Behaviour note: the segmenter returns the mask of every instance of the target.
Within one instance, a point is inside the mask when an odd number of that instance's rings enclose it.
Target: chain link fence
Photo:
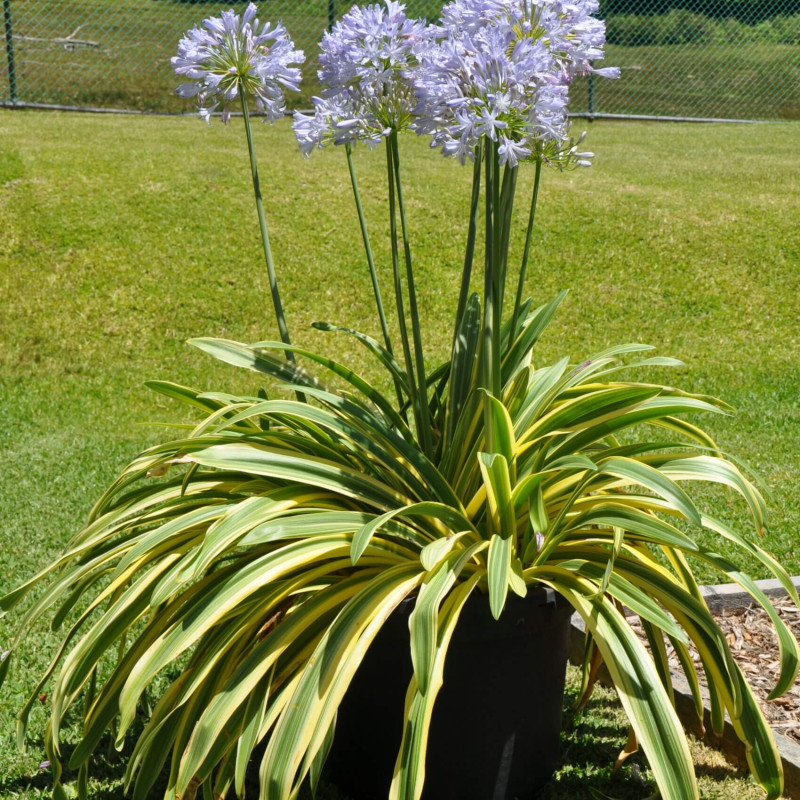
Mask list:
[[[600,14],[607,22],[607,64],[623,68],[620,81],[578,79],[573,87],[571,109],[576,115],[759,120],[800,119],[800,0],[604,0]],[[164,112],[187,111],[187,103],[173,94],[176,81],[168,63],[183,32],[208,16],[238,3],[232,0],[39,0],[4,0],[5,57],[0,57],[0,103]],[[351,5],[343,0],[272,0],[262,6],[261,17],[283,21],[296,43],[313,63],[322,31]],[[411,0],[407,3],[409,14],[435,19],[441,5],[437,0]],[[303,94],[293,101],[306,108],[316,89],[312,67],[307,69]]]

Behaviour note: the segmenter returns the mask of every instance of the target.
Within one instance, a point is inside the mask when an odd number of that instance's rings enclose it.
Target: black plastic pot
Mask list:
[[[462,612],[445,660],[444,683],[434,707],[426,759],[425,800],[528,800],[549,780],[557,764],[571,608],[562,596],[548,589],[535,589],[525,599],[510,595],[499,621],[491,617],[487,596],[473,595]],[[340,707],[334,743],[328,761],[328,778],[351,800],[379,800],[387,797],[403,730],[405,693],[412,673],[409,645],[408,618],[414,603],[408,600],[391,616],[370,648]]]

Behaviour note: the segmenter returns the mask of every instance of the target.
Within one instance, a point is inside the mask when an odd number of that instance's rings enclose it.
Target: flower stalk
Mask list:
[[[389,214],[391,249],[394,289],[399,330],[407,376],[410,395],[409,400],[417,430],[417,438],[421,439],[422,412],[420,405],[420,395],[416,379],[417,374],[412,353],[406,317],[398,241],[394,158],[388,145],[386,151],[387,163],[387,173],[389,201]]]
[[[274,263],[270,244],[266,218],[264,211],[249,112],[245,93],[241,93],[241,104],[247,141],[255,200],[263,249],[267,268],[271,295],[280,335],[281,341],[286,344],[291,344],[280,295]],[[285,350],[285,356],[291,363],[295,361],[294,354],[289,350]]]
[[[455,322],[454,346],[466,307],[469,293],[474,257],[475,244],[477,233],[477,221],[480,203],[480,191],[483,147],[482,143],[478,143],[475,148],[474,157],[472,188],[469,217],[468,230],[461,284]]]
[[[528,262],[537,205],[542,165],[541,161],[537,161],[535,169],[534,183],[522,259],[511,324],[511,331],[512,337],[516,334],[522,302]]]
[[[392,356],[394,353],[383,303],[378,277],[364,213],[352,153],[352,143],[346,142],[345,149],[350,179],[369,271],[376,306],[383,337],[387,352]],[[399,380],[395,376],[394,381],[396,395],[401,408],[404,402],[402,388]]]
[[[487,142],[487,152],[485,160],[485,252],[484,275],[484,306],[482,340],[482,387],[486,392],[497,396],[498,392],[495,386],[494,342],[495,308],[495,278],[494,274],[495,262],[494,249],[495,245],[494,214],[496,194],[495,189],[495,172],[496,160],[494,148],[491,142]],[[493,449],[491,439],[491,425],[487,424],[487,447],[490,453]],[[489,408],[486,406],[486,421],[490,422]]]
[[[432,456],[433,449],[429,414],[427,384],[420,322],[409,237],[403,196],[397,130],[392,130],[387,141],[387,154],[391,157],[393,170],[394,188],[397,198],[397,208],[400,218],[408,295],[409,312],[413,342],[413,357],[418,397],[419,419],[417,420],[418,436],[422,444],[423,450],[428,457]],[[397,247],[395,238],[392,247]]]
[[[384,308],[374,259],[359,190],[352,153],[352,145],[348,142],[345,147],[348,168],[357,212],[371,280],[373,292],[385,345],[388,352],[394,354]]]

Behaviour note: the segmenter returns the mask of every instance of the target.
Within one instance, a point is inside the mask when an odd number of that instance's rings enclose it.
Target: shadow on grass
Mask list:
[[[613,766],[625,742],[626,726],[620,719],[619,702],[608,693],[593,696],[581,713],[572,712],[576,699],[576,693],[568,691],[565,704],[559,765],[553,778],[537,795],[537,800],[578,800],[607,796],[616,800],[643,800],[657,796],[656,786],[650,775],[645,757],[640,753],[633,754],[616,773]],[[110,735],[103,738],[89,762],[89,783],[88,796],[95,800],[120,800],[123,796],[122,784],[127,764],[142,726],[140,721],[127,738],[123,751],[118,753],[112,748]],[[0,799],[33,791],[48,797],[52,784],[52,770],[48,769],[30,776],[0,777]],[[746,773],[723,761],[704,764],[701,760],[696,766],[697,777],[720,782],[744,777]],[[255,751],[246,779],[246,797],[259,796],[258,772],[264,745]],[[65,785],[77,781],[78,773],[66,767],[75,748],[74,744],[64,743],[61,748],[64,767],[62,781]],[[349,800],[323,777],[316,800]],[[168,764],[147,796],[154,798],[163,797],[167,786]],[[304,785],[298,800],[310,800],[311,792]],[[44,745],[41,739],[30,740],[31,747],[43,751]]]
[[[695,765],[695,772],[698,778],[705,777],[715,781],[721,782],[730,779],[742,779],[748,777],[748,771],[737,769],[736,767],[726,763],[726,764],[711,765],[705,764]]]
[[[123,782],[126,769],[142,724],[127,740],[122,752],[117,752],[113,747],[111,737],[107,735],[102,739],[88,763],[88,797],[92,800],[120,800],[124,797],[123,790]],[[40,792],[43,797],[49,797],[53,782],[53,767],[47,767],[33,775],[8,777],[0,776],[0,798],[15,797],[20,793],[33,791]],[[61,742],[61,757],[62,769],[61,782],[65,785],[76,784],[79,776],[78,771],[69,768],[68,764],[76,745]],[[150,796],[164,796],[168,774],[165,770],[155,784]],[[31,750],[44,752],[44,741],[40,738],[28,739],[28,745]]]
[[[565,699],[564,721],[561,737],[561,754],[555,775],[537,796],[537,800],[575,800],[605,796],[619,800],[644,800],[659,796],[644,753],[638,752],[629,757],[618,771],[614,771],[615,762],[625,744],[628,723],[622,718],[618,702],[609,692],[599,691],[591,698],[582,712],[576,713],[572,710],[577,700],[577,693],[568,690]],[[711,761],[695,758],[695,773],[699,781],[705,778],[718,784],[747,777],[748,773],[723,759],[714,750],[708,750]]]
[[[110,736],[103,737],[88,764],[88,797],[92,800],[122,800],[124,774],[140,730],[128,737],[124,749],[119,753],[113,750]],[[39,793],[44,797],[49,797],[52,787],[53,775],[51,767],[32,775],[11,777],[0,776],[0,800],[33,791]],[[259,768],[264,749],[263,743],[254,752],[245,780],[245,797],[259,797]],[[75,748],[75,744],[62,744],[61,750],[63,770],[61,780],[64,785],[77,784],[78,772],[67,767],[70,758]],[[322,779],[315,800],[350,800],[339,792],[335,785]],[[169,774],[169,760],[148,793],[148,798],[162,798],[166,790]],[[28,740],[30,749],[44,752],[44,742],[40,737]],[[311,790],[304,783],[297,800],[312,800]],[[134,791],[132,786],[128,796]]]

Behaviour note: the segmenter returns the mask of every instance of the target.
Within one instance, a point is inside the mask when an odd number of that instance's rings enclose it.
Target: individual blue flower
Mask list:
[[[260,27],[255,4],[250,3],[241,16],[231,10],[222,12],[221,16],[204,19],[203,27],[191,29],[179,42],[177,55],[170,60],[176,74],[191,79],[177,88],[177,93],[183,97],[196,97],[200,116],[209,121],[212,113],[221,107],[221,121],[226,122],[230,119],[231,105],[238,100],[253,98],[257,109],[271,122],[278,119],[286,113],[284,90],[298,91],[301,78],[299,66],[304,60],[303,52],[295,48],[284,27],[279,23],[273,26],[267,21]]]
[[[507,163],[512,167],[516,167],[520,161],[526,161],[531,155],[531,149],[527,146],[514,141],[504,136],[501,136],[501,143],[498,149],[500,163]]]
[[[523,160],[541,160],[562,168],[590,162],[578,152],[570,139],[567,110],[569,86],[575,75],[592,71],[609,78],[619,74],[612,69],[595,70],[590,62],[603,57],[604,23],[591,15],[598,10],[596,0],[569,2],[558,0],[455,0],[444,7],[435,42],[420,51],[420,68],[415,72],[416,119],[412,126],[419,132],[432,135],[432,145],[463,162],[473,156],[476,145],[484,138],[496,143],[500,163],[515,166]]]
[[[387,0],[384,5],[355,6],[324,35],[320,45],[319,78],[324,87],[321,97],[314,97],[314,115],[307,115],[296,112],[293,127],[302,151],[306,154],[329,143],[342,144],[363,141],[373,147],[393,130],[402,130],[410,124],[415,103],[411,75],[417,63],[419,53],[429,39],[428,29],[423,21],[407,18],[403,3]]]

